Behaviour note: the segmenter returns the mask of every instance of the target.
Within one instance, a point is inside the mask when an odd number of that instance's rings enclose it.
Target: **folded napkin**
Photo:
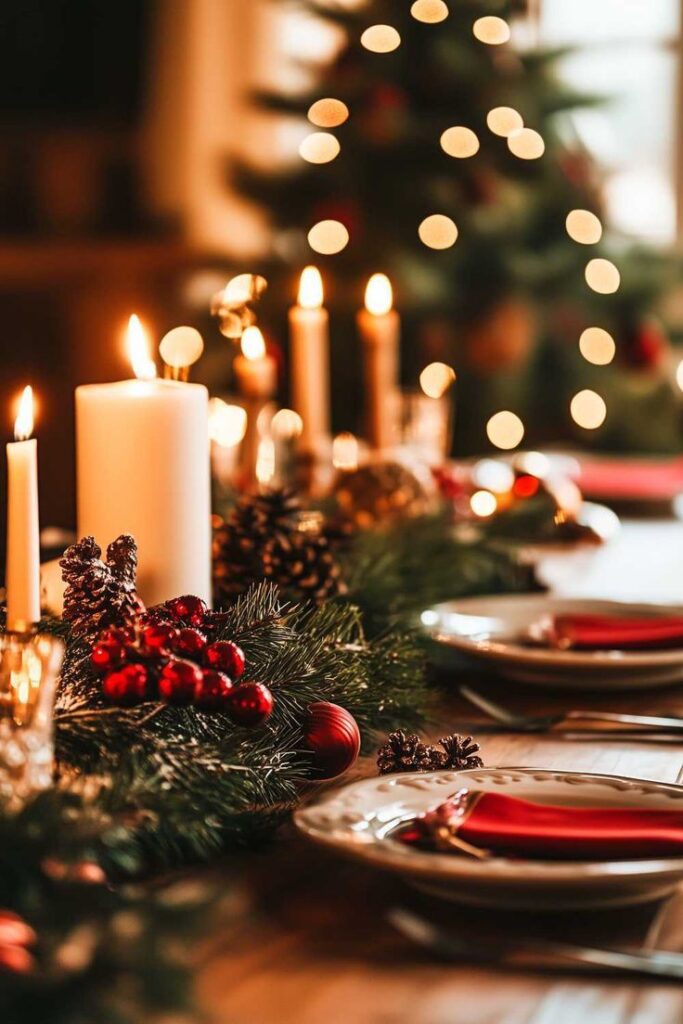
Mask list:
[[[486,793],[463,789],[438,807],[403,827],[397,836],[401,841],[441,851],[479,853],[483,851],[532,859],[591,860],[613,860],[667,856],[683,856],[683,810],[663,810],[601,807],[593,808],[543,805],[494,792]]]
[[[551,646],[563,648],[606,649],[628,649],[673,647],[683,645],[683,616],[647,617],[643,618],[590,614],[553,615],[543,631]]]

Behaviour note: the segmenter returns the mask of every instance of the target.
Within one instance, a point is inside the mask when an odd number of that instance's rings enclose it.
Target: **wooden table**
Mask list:
[[[200,977],[200,994],[211,1021],[234,1024],[581,1024],[681,1024],[683,1020],[683,985],[552,972],[515,971],[439,963],[392,931],[384,919],[387,908],[398,903],[430,907],[399,881],[311,848],[289,829],[269,850],[245,855],[227,865],[227,874],[245,878],[237,924],[217,940]],[[586,564],[580,555],[549,567],[556,588],[559,592],[683,602],[683,523],[627,524],[621,537]],[[492,928],[501,933],[536,934],[596,943],[629,942],[683,950],[683,894],[664,905],[596,913],[536,915],[527,913],[501,914],[451,906],[452,923],[460,930]],[[609,773],[683,783],[683,744],[564,741],[558,736],[480,735],[487,765],[522,765]],[[641,710],[683,710],[680,689],[581,701],[582,705]],[[529,689],[523,692],[515,685],[514,706],[542,711],[563,707],[566,699]],[[447,697],[439,734],[456,730],[476,716],[457,700]],[[492,682],[493,687],[510,702],[510,684]],[[360,770],[371,774],[375,767],[369,763]]]

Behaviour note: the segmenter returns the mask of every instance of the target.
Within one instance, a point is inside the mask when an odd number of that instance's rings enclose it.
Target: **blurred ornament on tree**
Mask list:
[[[353,470],[339,472],[332,491],[338,519],[360,529],[388,526],[427,513],[432,506],[433,496],[429,493],[430,483],[422,482],[412,470],[397,462],[382,462],[369,464]]]
[[[522,298],[511,297],[503,301],[482,319],[470,325],[466,332],[464,342],[464,354],[468,363],[482,373],[490,373],[518,369],[527,362],[537,335],[536,319],[532,305]]]

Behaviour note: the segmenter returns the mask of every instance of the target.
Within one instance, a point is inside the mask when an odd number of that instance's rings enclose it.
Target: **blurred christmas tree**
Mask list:
[[[594,294],[585,283],[584,272],[588,258],[611,255],[603,241],[585,246],[568,238],[565,217],[575,207],[601,213],[599,173],[572,130],[571,111],[604,100],[568,89],[555,72],[565,50],[521,50],[511,44],[490,45],[477,38],[472,28],[478,18],[496,16],[512,24],[526,14],[523,0],[419,0],[373,0],[352,4],[338,0],[306,0],[297,5],[343,30],[347,42],[307,93],[258,95],[262,108],[304,119],[314,101],[331,96],[349,107],[348,120],[330,129],[341,144],[338,156],[318,165],[302,159],[272,174],[243,166],[238,177],[241,190],[267,210],[273,222],[273,308],[294,294],[294,273],[313,259],[329,267],[326,277],[336,332],[334,374],[348,426],[349,397],[357,393],[353,373],[359,362],[350,356],[351,318],[369,274],[380,269],[390,275],[404,320],[403,380],[412,384],[425,363],[438,359],[453,363],[459,375],[457,450],[480,450],[486,447],[485,422],[501,406],[515,409],[525,420],[528,441],[560,440],[620,444],[621,430],[592,436],[573,425],[568,411],[571,394],[594,381],[597,370],[579,355],[578,340],[583,328],[596,324],[611,332],[627,376],[651,374],[670,411],[653,434],[646,424],[632,432],[640,446],[654,450],[678,447],[676,399],[660,372],[663,348],[652,351],[652,329],[643,320],[663,286],[665,262],[655,255],[627,251],[624,245],[611,254],[621,271],[621,287],[615,295]],[[341,253],[321,258],[312,253],[306,235],[314,223],[335,219],[347,227],[351,241]],[[418,228],[432,214],[446,215],[458,228],[456,244],[438,251],[421,242]],[[539,132],[546,150],[530,160],[514,154],[508,144],[509,120]],[[360,41],[365,29],[376,24],[391,24],[400,34],[400,46],[388,53],[371,52]],[[417,20],[431,11],[440,21]],[[600,367],[603,377],[616,369]]]

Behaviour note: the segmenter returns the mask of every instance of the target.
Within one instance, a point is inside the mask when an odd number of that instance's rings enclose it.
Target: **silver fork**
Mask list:
[[[683,718],[616,713],[601,711],[577,710],[569,710],[565,712],[540,716],[527,716],[512,712],[467,686],[460,686],[460,693],[469,702],[491,717],[508,731],[535,733],[547,732],[560,725],[579,722],[588,724],[582,727],[586,731],[596,731],[596,727],[587,723],[609,723],[634,727],[632,733],[635,737],[641,729],[650,732],[683,733]],[[573,724],[573,732],[578,731],[578,727]]]

